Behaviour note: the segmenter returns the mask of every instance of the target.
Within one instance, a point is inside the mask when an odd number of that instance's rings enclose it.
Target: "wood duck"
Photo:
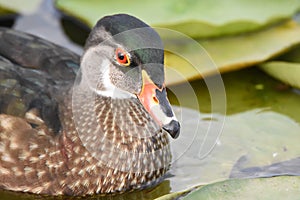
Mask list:
[[[170,166],[171,158],[168,135],[177,138],[180,131],[180,125],[174,114],[166,95],[166,88],[164,82],[164,55],[162,42],[158,34],[146,24],[135,17],[124,14],[119,14],[101,18],[92,30],[88,38],[79,64],[79,56],[63,48],[34,36],[4,28],[0,29],[0,183],[0,188],[9,190],[54,195],[80,195],[121,192],[148,187],[160,181]]]

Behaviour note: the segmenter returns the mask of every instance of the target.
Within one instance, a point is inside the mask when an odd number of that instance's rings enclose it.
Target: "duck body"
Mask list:
[[[170,166],[171,158],[169,143],[167,132],[177,135],[179,127],[174,127],[174,116],[168,104],[163,112],[168,111],[167,117],[161,122],[155,115],[160,104],[155,98],[156,110],[151,110],[146,97],[141,93],[146,92],[141,71],[146,71],[143,55],[146,52],[125,51],[126,58],[130,56],[130,63],[137,63],[129,69],[133,70],[134,77],[126,75],[128,68],[127,64],[123,62],[124,54],[118,49],[128,41],[122,42],[117,41],[118,47],[102,45],[103,39],[94,36],[98,34],[107,35],[115,30],[102,31],[103,27],[113,27],[106,24],[124,20],[133,20],[127,28],[123,26],[129,30],[136,26],[149,28],[144,23],[135,18],[128,15],[115,15],[100,20],[92,32],[87,42],[79,70],[79,56],[63,48],[33,36],[0,27],[0,161],[0,188],[16,191],[56,195],[84,195],[89,194],[122,192],[134,189],[140,189],[159,182]],[[162,80],[155,80],[149,85],[159,89],[154,89],[161,102],[165,101],[161,96],[166,94]],[[113,82],[120,76],[126,77],[125,83]],[[113,53],[101,53],[103,49],[108,52],[110,48]],[[93,55],[100,52],[100,56],[94,59]],[[151,70],[147,77],[153,77]],[[94,70],[100,64],[101,68]],[[166,123],[168,128],[162,128]],[[115,89],[110,92],[109,88]],[[108,69],[106,74],[105,67]]]

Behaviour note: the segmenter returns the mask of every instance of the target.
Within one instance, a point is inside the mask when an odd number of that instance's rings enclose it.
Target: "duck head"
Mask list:
[[[135,17],[124,14],[117,14],[119,15],[108,16],[99,20],[91,32],[86,42],[85,51],[81,59],[81,80],[87,84],[87,87],[99,95],[116,99],[137,98],[140,102],[158,124],[174,138],[178,137],[180,130],[180,125],[175,116],[167,97],[164,75],[164,53],[162,41],[157,33],[149,26]]]

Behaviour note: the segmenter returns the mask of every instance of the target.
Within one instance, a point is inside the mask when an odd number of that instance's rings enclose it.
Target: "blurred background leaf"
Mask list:
[[[265,0],[261,1],[235,0],[224,1],[220,0],[204,1],[205,0],[191,1],[193,0],[183,1],[179,0],[173,1],[121,1],[102,1],[56,0],[57,7],[68,15],[75,16],[85,22],[91,27],[101,16],[110,15],[116,13],[126,13],[134,15],[144,20],[151,25],[155,27],[161,27],[173,29],[197,39],[197,42],[208,52],[204,55],[195,50],[188,44],[183,44],[179,42],[180,38],[164,37],[166,49],[171,45],[175,46],[186,55],[187,60],[196,60],[192,63],[188,62],[181,57],[166,51],[166,66],[172,68],[167,75],[167,84],[177,84],[183,82],[187,79],[192,80],[220,72],[221,73],[255,65],[261,63],[287,51],[292,47],[300,43],[300,27],[296,22],[292,21],[284,22],[291,18],[300,9],[300,0],[292,0],[288,1],[276,0],[277,1]],[[207,54],[208,54],[216,65],[207,62]],[[183,76],[175,76],[174,70]],[[227,36],[232,34],[236,36]]]
[[[0,3],[1,7],[11,11],[12,12],[26,14],[31,13],[36,10],[39,5],[41,2],[41,0],[34,0],[26,1],[26,3],[22,0],[0,0]]]
[[[238,36],[214,38],[215,39],[197,40],[207,53],[207,54],[200,54],[188,45],[181,44],[177,46],[178,51],[186,55],[188,61],[194,60],[197,64],[193,66],[181,57],[166,52],[166,65],[180,72],[187,79],[192,80],[204,76],[211,75],[218,72],[226,72],[254,65],[265,61],[275,56],[288,50],[292,47],[300,43],[300,25],[294,21],[290,21],[280,25],[247,34],[243,34]],[[171,73],[167,75],[167,82],[170,84],[183,82],[185,80],[179,77],[177,78]],[[217,67],[213,67],[206,62],[206,57],[208,54]],[[169,48],[168,45],[176,45],[176,42],[165,42],[166,48]]]
[[[114,1],[98,0],[80,1],[82,0],[57,0],[57,7],[69,14],[77,17],[85,21],[92,27],[100,17],[117,13],[126,13],[134,15],[155,27],[161,27],[173,29],[181,32],[193,37],[213,37],[228,34],[233,34],[252,31],[288,18],[292,17],[300,7],[300,0],[294,0],[285,1],[281,0],[229,0],[225,1],[221,0],[197,0],[199,1],[191,0],[184,1],[180,0],[171,0],[159,1],[147,0],[143,1],[133,0]]]
[[[273,76],[285,83],[292,86],[300,88],[300,63],[294,63],[279,61],[273,61],[265,63],[264,63],[259,66],[266,72],[272,76]]]

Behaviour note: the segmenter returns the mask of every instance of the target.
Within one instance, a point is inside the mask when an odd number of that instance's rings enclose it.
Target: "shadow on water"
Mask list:
[[[0,17],[0,26],[3,27],[8,27],[8,28],[12,27],[15,21],[18,16],[19,15],[13,14],[9,14],[11,15],[5,15],[7,16]]]
[[[63,14],[61,20],[62,26],[64,31],[72,41],[82,46],[84,46],[86,38],[87,38],[89,33],[91,29],[87,26],[78,20],[74,19],[74,18],[69,16],[65,14]],[[73,34],[76,33],[78,34]]]

